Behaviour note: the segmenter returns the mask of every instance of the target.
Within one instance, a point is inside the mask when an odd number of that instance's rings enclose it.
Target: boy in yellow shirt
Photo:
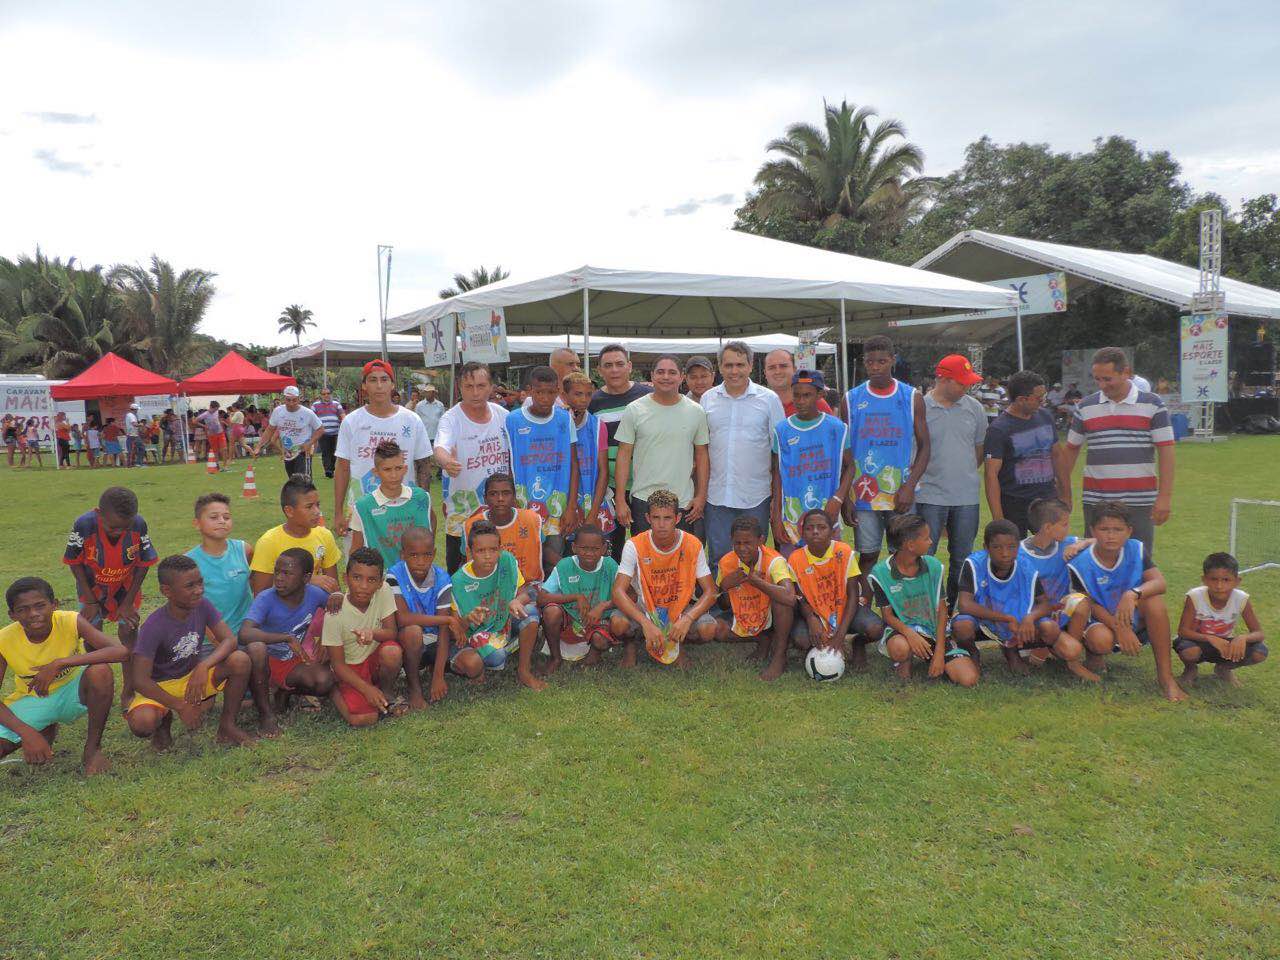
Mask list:
[[[128,648],[113,641],[76,612],[57,610],[52,586],[41,578],[21,577],[5,591],[9,614],[14,622],[0,630],[0,684],[9,668],[14,671],[14,688],[0,703],[0,758],[21,748],[27,764],[48,763],[59,725],[88,714],[88,728],[83,756],[83,771],[87,777],[106,771],[111,766],[101,749],[101,739],[114,693],[114,679],[110,664],[128,660]]]
[[[338,589],[337,569],[340,553],[333,533],[323,526],[318,493],[310,478],[296,475],[284,483],[281,490],[280,503],[286,522],[263,533],[255,545],[250,565],[252,594],[256,596],[272,586],[276,559],[286,550],[295,547],[307,550],[315,559],[311,582],[331,593]]]

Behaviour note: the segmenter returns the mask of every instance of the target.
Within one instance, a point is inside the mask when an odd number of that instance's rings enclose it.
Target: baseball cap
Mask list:
[[[388,362],[379,358],[371,360],[365,363],[362,368],[361,379],[366,378],[374,369],[381,369],[389,377],[393,380],[395,379],[393,368]]]
[[[292,398],[301,396],[301,393],[299,389],[296,385],[290,385],[285,387],[282,392],[283,396]]]
[[[137,410],[140,408],[139,407],[138,403],[134,402],[132,404],[131,402],[129,409],[133,410]]]
[[[703,355],[696,355],[687,360],[684,366],[684,371],[687,372],[694,367],[702,367],[714,373],[714,367],[710,359]]]
[[[792,386],[803,383],[813,385],[817,390],[821,391],[825,390],[825,381],[823,376],[820,371],[804,369],[801,369],[796,371],[792,378]]]
[[[974,370],[968,358],[957,354],[953,354],[943,357],[938,363],[935,370],[936,377],[950,379],[967,387],[982,382],[983,377]]]

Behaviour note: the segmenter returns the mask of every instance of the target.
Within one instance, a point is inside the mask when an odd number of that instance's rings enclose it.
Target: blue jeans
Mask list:
[[[961,506],[950,506],[916,503],[913,511],[925,520],[929,527],[932,544],[930,554],[936,553],[943,530],[947,532],[949,551],[947,581],[947,597],[949,605],[954,603],[958,589],[958,583],[962,564],[972,551],[980,520],[980,507],[978,503]]]
[[[733,550],[731,528],[733,523],[739,516],[748,515],[755,517],[760,524],[762,532],[767,541],[770,530],[770,517],[771,499],[767,498],[761,503],[751,507],[739,508],[707,504],[704,511],[706,542],[709,552],[710,565],[714,570],[719,560]]]

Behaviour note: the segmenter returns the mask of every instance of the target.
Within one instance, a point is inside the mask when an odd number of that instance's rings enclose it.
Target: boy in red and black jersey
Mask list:
[[[146,522],[139,514],[136,495],[125,487],[110,487],[102,493],[97,508],[80,516],[73,522],[63,559],[75,578],[81,606],[80,613],[95,627],[106,621],[116,622],[119,641],[131,650],[137,635],[142,600],[141,589],[148,568],[159,560],[149,537]],[[122,692],[122,706],[133,697],[127,669]]]

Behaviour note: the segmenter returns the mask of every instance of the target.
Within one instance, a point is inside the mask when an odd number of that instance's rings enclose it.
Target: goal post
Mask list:
[[[1241,574],[1264,569],[1280,569],[1280,501],[1232,498],[1231,507],[1229,537],[1229,549],[1239,564]]]

